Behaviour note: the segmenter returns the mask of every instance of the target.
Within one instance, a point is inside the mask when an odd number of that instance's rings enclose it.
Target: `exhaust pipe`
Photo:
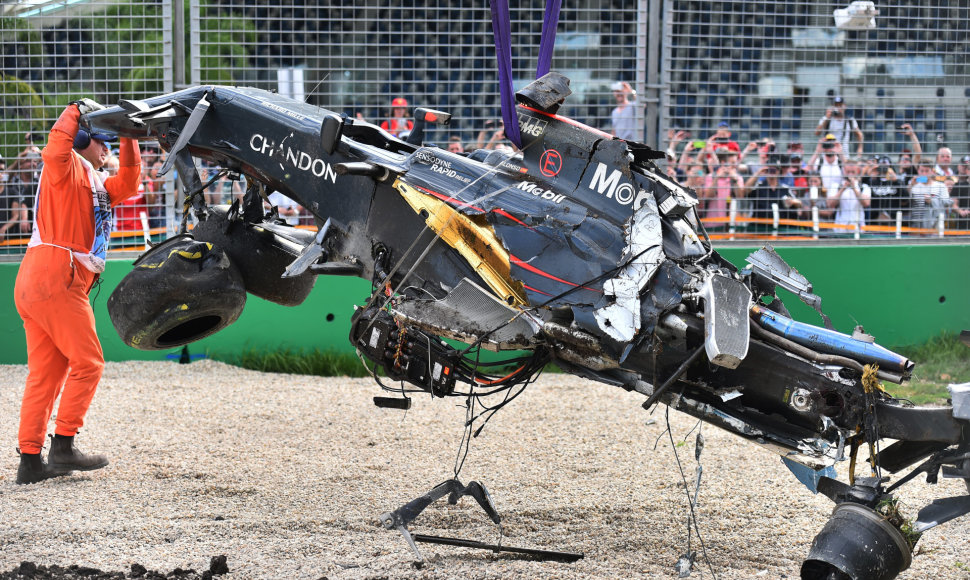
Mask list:
[[[891,580],[909,567],[912,561],[911,549],[901,532],[876,511],[854,502],[845,502],[836,506],[830,519],[813,541],[808,557],[801,567],[801,580]]]

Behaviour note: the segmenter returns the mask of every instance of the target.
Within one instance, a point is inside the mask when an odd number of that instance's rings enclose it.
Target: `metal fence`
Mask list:
[[[951,152],[950,168],[957,174],[970,147],[968,136],[968,1],[879,4],[872,29],[864,13],[837,25],[833,13],[849,4],[816,3],[582,0],[563,3],[552,67],[571,77],[573,93],[560,113],[607,130],[617,101],[610,87],[623,80],[633,89],[626,97],[637,116],[635,138],[666,148],[673,142],[668,170],[699,192],[705,221],[716,237],[781,236],[807,237],[936,236],[970,233],[970,197],[962,180],[917,182],[916,170],[899,163],[917,158],[916,139],[927,162],[945,145]],[[5,162],[0,203],[0,251],[22,253],[30,225],[38,153],[54,120],[68,102],[85,95],[104,103],[156,95],[203,82],[257,86],[375,122],[391,122],[393,98],[453,113],[452,126],[429,133],[425,139],[443,146],[455,139],[466,148],[482,147],[501,137],[499,96],[490,13],[486,2],[462,3],[457,0],[332,2],[305,0],[8,0],[0,2],[0,46],[3,62],[0,84],[0,156]],[[144,142],[143,193],[118,210],[115,246],[144,245],[143,229],[158,238],[177,229],[181,208],[173,179],[156,175],[163,153]],[[513,74],[517,88],[534,77],[545,1],[531,0],[512,7]],[[859,172],[858,187],[842,189],[831,163],[823,164],[821,184],[811,175],[818,140],[831,132],[847,155],[837,166],[839,174]],[[715,132],[723,121],[740,151],[736,160],[721,150]],[[211,201],[228,201],[242,186],[228,181],[209,193]],[[759,186],[772,165],[791,189]],[[844,98],[844,116],[818,124],[837,96]],[[788,146],[801,143],[801,160],[794,164]],[[860,130],[839,130],[851,116]],[[906,123],[914,128],[912,137],[899,131]],[[943,191],[959,205],[946,206]]]
[[[8,163],[6,189],[1,193],[5,232],[4,246],[21,252],[32,205],[32,186],[38,169],[32,160],[58,113],[72,100],[86,95],[106,104],[122,98],[141,98],[200,83],[237,84],[269,89],[340,112],[378,122],[389,120],[392,99],[405,98],[409,108],[422,105],[453,113],[452,127],[428,135],[427,139],[443,146],[454,139],[469,148],[486,146],[499,133],[501,116],[490,12],[486,1],[470,6],[457,0],[402,3],[390,0],[351,2],[224,0],[89,0],[61,1],[23,0],[2,2],[3,84],[0,93],[4,115],[0,125],[0,154]],[[563,113],[595,126],[608,128],[614,101],[610,86],[620,80],[644,93],[644,2],[584,0],[566,3],[562,10],[553,64],[572,78],[573,95]],[[141,243],[139,215],[144,212],[154,233],[174,230],[180,215],[173,181],[155,176],[160,157],[151,144],[145,144],[144,194],[119,210],[115,238]],[[534,0],[511,7],[514,82],[518,88],[534,77],[545,2]],[[227,201],[241,186],[226,181],[209,199]]]
[[[970,68],[970,3],[915,0],[853,4],[809,1],[760,1],[666,2],[664,15],[662,128],[680,178],[698,189],[707,225],[722,239],[782,235],[802,237],[935,237],[970,234],[970,186],[966,181],[970,166]]]
[[[172,90],[172,3],[168,0],[142,2],[101,0],[84,2],[5,1],[0,6],[0,50],[3,64],[0,79],[0,158],[5,164],[0,185],[0,247],[7,253],[23,253],[32,223],[34,198],[41,168],[40,151],[56,118],[70,101],[86,96],[104,103],[115,103],[121,98],[137,98]],[[156,179],[151,170],[158,159],[157,149],[146,143],[143,147],[145,164],[139,194],[115,210],[116,233],[114,244],[144,243],[141,215],[157,235],[164,235],[167,223],[173,223],[174,187],[170,179]]]

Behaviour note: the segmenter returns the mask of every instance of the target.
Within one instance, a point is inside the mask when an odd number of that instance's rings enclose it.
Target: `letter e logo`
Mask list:
[[[560,172],[562,164],[562,159],[560,153],[553,149],[548,149],[541,155],[539,163],[541,173],[548,177],[554,177]]]

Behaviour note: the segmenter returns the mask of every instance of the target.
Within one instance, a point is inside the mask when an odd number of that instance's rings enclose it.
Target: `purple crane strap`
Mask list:
[[[506,137],[520,149],[522,144],[518,121],[515,111],[514,88],[512,81],[511,48],[511,35],[510,14],[508,0],[490,0],[490,7],[499,76],[499,83],[502,113]],[[537,70],[537,78],[546,74],[550,69],[561,4],[561,0],[547,0],[544,17]]]
[[[550,71],[561,5],[561,0],[547,0],[541,36],[540,48],[537,66],[536,78],[540,78]]]

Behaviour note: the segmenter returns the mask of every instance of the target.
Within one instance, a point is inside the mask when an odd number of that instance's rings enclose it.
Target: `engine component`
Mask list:
[[[351,342],[369,358],[381,365],[390,378],[409,382],[439,397],[447,396],[454,391],[456,379],[455,366],[456,350],[419,331],[409,331],[407,327],[399,326],[391,315],[385,311],[374,308],[368,310],[358,310],[352,319]]]

